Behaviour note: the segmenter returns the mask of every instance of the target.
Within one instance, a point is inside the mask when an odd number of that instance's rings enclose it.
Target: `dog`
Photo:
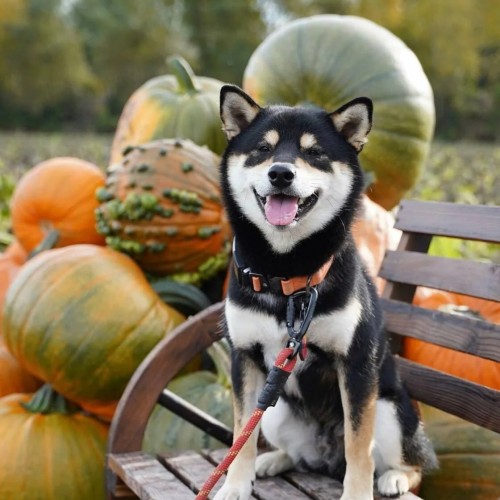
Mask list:
[[[307,358],[299,360],[276,405],[265,412],[261,425],[262,435],[275,450],[256,456],[257,429],[229,468],[225,483],[216,496],[215,500],[248,500],[255,477],[273,476],[292,468],[322,473],[343,481],[344,491],[341,500],[373,500],[374,478],[380,495],[395,498],[419,484],[422,473],[437,466],[436,456],[409,397],[399,379],[386,341],[383,319],[375,287],[361,262],[352,237],[351,228],[364,188],[363,174],[358,159],[372,126],[372,101],[367,98],[354,99],[331,113],[319,109],[281,106],[261,107],[237,86],[225,85],[221,90],[220,114],[228,144],[221,161],[221,188],[242,265],[239,273],[231,275],[225,306],[224,329],[232,350],[232,377],[234,398],[235,436],[239,434],[256,407],[258,397],[276,357],[289,338],[285,321],[288,298],[279,283],[306,283],[289,278],[325,275],[315,287],[318,293],[316,310],[307,334]],[[243,284],[241,270],[251,277]]]

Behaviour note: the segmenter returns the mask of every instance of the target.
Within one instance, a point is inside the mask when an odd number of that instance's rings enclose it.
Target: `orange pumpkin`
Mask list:
[[[405,337],[403,347],[403,356],[411,360],[427,366],[470,381],[496,389],[500,389],[500,363],[459,352],[416,339]],[[463,314],[494,323],[500,324],[500,303],[457,294],[420,287],[415,295],[414,304],[421,307],[440,310],[456,314]]]
[[[22,369],[17,360],[10,354],[0,336],[0,398],[8,395],[17,393],[34,392],[41,386],[41,382],[23,369]]]
[[[394,228],[394,218],[391,213],[364,195],[359,212],[352,229],[355,242],[362,259],[370,275],[374,280],[378,291],[381,293],[386,282],[382,278],[378,277],[378,272],[387,250],[396,250],[402,232]]]
[[[97,212],[98,230],[107,237],[106,241],[109,246],[132,256],[144,270],[156,274],[177,274],[180,280],[197,284],[208,279],[227,266],[226,243],[230,236],[230,229],[220,199],[218,176],[218,157],[208,149],[196,145],[189,140],[168,140],[149,143],[130,149],[122,161],[110,167],[105,189],[98,190],[97,197],[103,203]]]
[[[24,264],[28,258],[28,254],[24,248],[19,242],[18,240],[14,240],[14,242],[9,245],[6,249],[3,255],[9,256],[12,260],[20,266]]]
[[[8,247],[4,253],[0,255],[0,332],[1,330],[1,323],[4,300],[10,285],[17,275],[21,267],[23,258],[23,251],[21,245],[14,243]]]
[[[59,239],[56,246],[60,247],[82,243],[104,245],[104,238],[95,230],[94,210],[99,206],[95,198],[95,190],[105,184],[105,177],[98,167],[88,162],[76,158],[65,157],[51,159],[41,163],[28,172],[21,180],[14,193],[11,204],[12,226],[16,237],[25,249],[30,253],[52,229],[58,231]]]

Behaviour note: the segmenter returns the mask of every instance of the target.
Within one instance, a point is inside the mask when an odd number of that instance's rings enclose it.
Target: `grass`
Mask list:
[[[433,146],[425,169],[418,183],[407,197],[436,201],[445,201],[472,204],[487,204],[500,205],[500,144],[464,143],[442,143],[436,142]],[[15,132],[11,133],[0,133],[0,229],[4,229],[8,223],[8,201],[14,183],[29,169],[40,162],[58,156],[74,156],[94,163],[103,168],[108,164],[112,136],[108,135],[65,133],[51,134]],[[500,262],[500,249],[492,245],[441,238],[435,238],[430,253],[452,257]]]

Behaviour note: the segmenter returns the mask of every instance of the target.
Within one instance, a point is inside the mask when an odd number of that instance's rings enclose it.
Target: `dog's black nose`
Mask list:
[[[272,185],[278,188],[283,189],[290,186],[294,180],[295,174],[290,165],[283,163],[274,163],[268,171],[268,176],[270,181]]]

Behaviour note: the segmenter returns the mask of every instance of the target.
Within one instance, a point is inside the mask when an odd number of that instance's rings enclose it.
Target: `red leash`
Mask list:
[[[212,490],[219,480],[226,472],[253,432],[259,423],[266,409],[270,406],[275,404],[284,387],[285,383],[295,366],[297,361],[297,354],[300,353],[301,359],[305,358],[306,352],[305,339],[304,337],[300,351],[296,348],[290,347],[285,347],[278,355],[274,364],[274,368],[267,380],[266,385],[259,398],[259,403],[243,430],[226,455],[224,459],[216,468],[209,477],[197,495],[195,500],[206,500]]]

